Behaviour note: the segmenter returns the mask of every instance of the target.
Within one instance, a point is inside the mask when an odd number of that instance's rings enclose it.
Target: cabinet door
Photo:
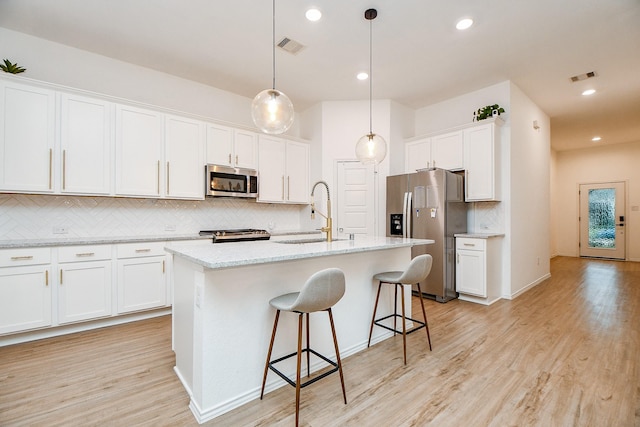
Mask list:
[[[171,198],[204,199],[204,183],[205,179],[204,164],[204,123],[197,121],[175,116],[167,116],[165,126],[165,151],[166,158],[165,181],[165,195]]]
[[[0,82],[0,190],[28,192],[53,192],[53,153],[55,134],[55,92],[30,86],[7,82]]]
[[[162,148],[162,117],[160,113],[122,105],[117,105],[116,113],[116,195],[145,196],[160,196]]]
[[[111,275],[112,265],[111,261],[93,261],[64,264],[60,264],[58,280],[58,301],[59,323],[62,324],[92,319],[111,315],[111,304],[112,286]]]
[[[427,168],[431,165],[431,140],[429,139],[422,140],[406,143],[405,148],[405,173],[411,173],[416,172],[416,170]]]
[[[485,251],[479,251],[459,249],[456,252],[456,291],[462,293],[483,297],[487,297],[486,286],[486,274]]]
[[[109,194],[111,190],[111,176],[112,162],[111,157],[112,139],[112,104],[100,100],[64,94],[61,101],[61,132],[62,166],[60,190],[64,193],[89,194]]]
[[[162,307],[166,305],[167,297],[166,299],[167,289],[165,271],[165,256],[157,256],[155,257],[148,257],[125,259],[118,260],[118,280],[117,284],[118,294],[118,298],[117,305],[119,314],[142,310]]]
[[[50,270],[49,266],[39,266],[0,268],[0,334],[17,332],[51,325],[51,311],[52,299]]]
[[[464,154],[466,175],[465,180],[465,201],[493,200],[499,200],[499,193],[497,190],[496,170],[497,166],[495,161],[496,157],[494,138],[494,124],[488,124],[466,129],[464,132]]]
[[[285,201],[285,178],[286,168],[285,161],[286,157],[285,148],[285,143],[278,139],[265,136],[260,136],[259,141],[259,152],[258,156],[259,166],[259,201],[266,202],[281,202]]]
[[[234,130],[234,155],[233,160],[236,167],[252,169],[257,169],[257,135],[253,132],[241,130]]]
[[[209,164],[213,164],[229,166],[233,166],[233,128],[211,124],[207,124],[206,163]]]
[[[287,202],[294,203],[309,203],[310,194],[309,185],[309,149],[308,144],[292,142],[287,142],[286,147],[286,193],[285,197]]]
[[[463,131],[459,131],[431,137],[431,152],[432,162],[431,166],[449,170],[461,170],[464,168],[463,149]]]

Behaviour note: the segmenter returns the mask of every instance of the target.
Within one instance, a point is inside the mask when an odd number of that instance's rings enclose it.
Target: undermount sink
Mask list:
[[[326,238],[308,238],[306,239],[302,239],[280,240],[276,240],[272,241],[275,243],[288,244],[298,244],[313,243],[326,242]],[[332,239],[332,241],[337,241],[344,240],[346,239]]]

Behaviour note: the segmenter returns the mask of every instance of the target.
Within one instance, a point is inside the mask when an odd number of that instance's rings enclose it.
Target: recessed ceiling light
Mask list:
[[[369,78],[368,73],[364,72],[359,72],[361,73],[358,73],[356,77],[357,77],[358,80],[365,80]]]
[[[459,30],[465,30],[469,28],[473,25],[473,20],[469,18],[466,18],[459,20],[456,25],[456,28]]]
[[[583,97],[584,96],[588,96],[593,94],[597,91],[594,89],[588,89],[582,92]]]
[[[322,14],[320,10],[314,8],[310,8],[312,9],[307,10],[305,14],[306,18],[310,21],[314,22],[320,20],[322,16]]]
[[[602,138],[600,136],[596,136],[592,138],[592,140],[593,142],[597,142],[601,140]]]

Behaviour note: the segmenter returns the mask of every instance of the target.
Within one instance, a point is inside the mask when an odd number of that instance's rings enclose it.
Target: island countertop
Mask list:
[[[246,242],[219,243],[213,244],[209,241],[186,245],[174,244],[164,249],[168,252],[210,269],[216,269],[236,267],[326,256],[382,250],[428,244],[433,244],[434,240],[365,236],[356,236],[355,240],[335,240],[331,242],[293,243],[289,240],[285,243],[280,239]]]

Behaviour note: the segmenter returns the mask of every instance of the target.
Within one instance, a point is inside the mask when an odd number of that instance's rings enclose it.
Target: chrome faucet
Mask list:
[[[315,189],[320,184],[324,186],[326,190],[327,194],[327,216],[318,211],[318,215],[319,214],[326,219],[326,226],[321,228],[320,231],[326,233],[327,238],[327,242],[332,242],[332,226],[331,207],[329,187],[325,181],[318,181],[313,185],[311,193],[311,197],[313,198]],[[316,211],[315,204],[312,200],[311,207],[311,219],[315,219],[315,215]]]

